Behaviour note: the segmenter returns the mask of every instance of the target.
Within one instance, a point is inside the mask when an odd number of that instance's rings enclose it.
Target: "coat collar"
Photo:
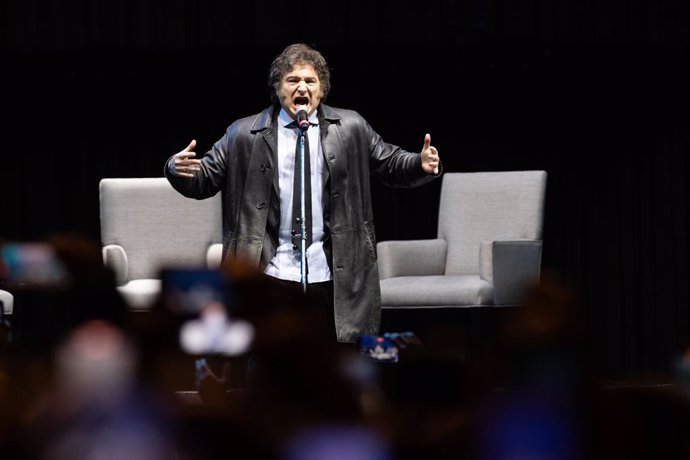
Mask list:
[[[270,130],[275,119],[275,116],[280,108],[281,107],[275,104],[265,109],[256,116],[251,128],[251,132],[255,133],[266,130]],[[336,122],[340,120],[340,116],[329,106],[324,104],[320,104],[317,110],[317,113],[320,121],[325,120],[331,122]]]
[[[317,111],[320,120],[326,120],[330,122],[338,122],[340,119],[340,115],[337,114],[333,108],[329,106],[321,103]]]

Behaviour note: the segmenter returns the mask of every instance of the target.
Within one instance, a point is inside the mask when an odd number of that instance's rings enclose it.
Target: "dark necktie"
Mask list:
[[[295,249],[301,249],[300,208],[300,136],[298,132],[295,153],[295,163],[293,187],[292,226],[292,242]],[[310,156],[309,144],[307,132],[305,131],[303,136],[304,140],[304,174],[305,220],[306,247],[308,248],[312,242],[312,213],[311,190],[311,179]],[[288,127],[296,127],[296,122],[292,123]]]

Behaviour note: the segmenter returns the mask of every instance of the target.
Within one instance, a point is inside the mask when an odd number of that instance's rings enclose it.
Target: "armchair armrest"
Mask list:
[[[379,278],[383,279],[401,276],[443,275],[445,268],[447,249],[447,242],[442,239],[430,239],[428,240],[412,240],[382,241],[377,244]]]
[[[539,281],[541,268],[542,240],[515,240],[511,241],[483,241],[480,248],[480,277],[494,285],[494,305],[500,305],[519,304],[523,299],[524,293],[528,286]]]
[[[107,245],[102,248],[102,253],[104,264],[105,266],[113,271],[115,276],[115,281],[118,286],[126,283],[128,279],[128,263],[127,256],[122,246],[118,245]]]
[[[207,267],[210,269],[216,269],[220,267],[222,260],[222,255],[223,245],[220,243],[216,243],[209,246],[207,250],[207,254],[206,258],[207,262]]]
[[[12,315],[13,311],[13,296],[10,292],[0,289],[0,321],[4,315]]]

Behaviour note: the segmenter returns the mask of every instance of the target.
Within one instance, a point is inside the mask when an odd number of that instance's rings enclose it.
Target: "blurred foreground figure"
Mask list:
[[[585,458],[589,447],[586,427],[591,417],[589,410],[588,375],[582,318],[583,312],[573,293],[546,274],[539,285],[531,287],[526,294],[524,305],[505,310],[497,335],[485,356],[470,364],[468,375],[473,376],[470,434],[470,458],[478,460],[524,459],[549,460],[577,460]]]
[[[235,448],[227,448],[227,452],[237,452],[242,445],[243,458],[258,458],[260,454],[274,459],[291,458],[319,458],[328,444],[341,450],[341,456],[325,458],[386,458],[378,454],[385,451],[385,442],[379,433],[369,428],[363,387],[374,383],[374,376],[362,376],[362,372],[370,372],[360,360],[353,344],[340,344],[332,339],[332,324],[327,313],[320,309],[316,300],[296,286],[285,285],[258,271],[254,265],[238,258],[225,259],[222,270],[230,281],[234,302],[231,319],[250,322],[254,331],[251,347],[245,356],[209,357],[207,366],[202,367],[198,389],[204,412],[223,419],[222,425],[234,427],[224,435]],[[243,433],[244,440],[237,440],[237,433]],[[353,440],[361,440],[360,446],[353,444]],[[247,454],[249,444],[254,454]]]
[[[25,448],[37,458],[52,460],[83,459],[167,459],[175,457],[176,452],[167,418],[153,395],[143,393],[137,378],[137,355],[132,345],[118,328],[104,321],[87,321],[77,327],[57,349],[55,354],[53,386],[46,396],[32,411],[34,415],[28,426]]]

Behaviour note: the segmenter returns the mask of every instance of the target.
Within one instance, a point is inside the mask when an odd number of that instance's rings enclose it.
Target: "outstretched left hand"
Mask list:
[[[431,174],[438,174],[439,170],[439,164],[440,162],[438,150],[434,147],[430,145],[431,139],[430,134],[427,133],[425,136],[423,148],[421,154],[422,168],[426,173]]]

